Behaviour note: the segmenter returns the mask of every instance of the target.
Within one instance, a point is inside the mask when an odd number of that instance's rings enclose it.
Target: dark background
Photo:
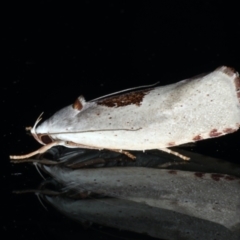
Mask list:
[[[39,144],[25,133],[25,126],[32,126],[40,113],[44,111],[44,120],[56,111],[73,102],[81,93],[88,100],[116,91],[131,87],[155,83],[159,81],[161,85],[172,83],[198,74],[211,71],[222,65],[232,66],[240,72],[240,22],[238,6],[228,2],[215,4],[209,1],[186,1],[138,1],[75,1],[79,2],[39,1],[28,2],[14,2],[2,7],[3,12],[1,24],[1,33],[2,47],[1,79],[2,113],[1,118],[3,132],[1,177],[2,187],[2,234],[5,238],[16,237],[20,239],[48,239],[52,238],[65,239],[68,233],[69,239],[77,238],[86,239],[91,236],[95,239],[113,238],[110,236],[103,236],[97,231],[89,230],[85,231],[75,223],[69,223],[62,217],[53,211],[45,211],[33,194],[19,195],[14,195],[10,192],[15,189],[32,188],[37,187],[41,180],[36,171],[31,165],[14,165],[9,163],[8,154],[16,154],[27,153],[38,148]],[[199,142],[192,150],[211,156],[239,163],[240,143],[240,134],[238,132],[221,138]],[[135,239],[140,238],[130,235],[126,235]]]

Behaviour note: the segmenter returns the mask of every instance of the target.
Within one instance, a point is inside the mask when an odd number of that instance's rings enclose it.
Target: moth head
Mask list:
[[[50,143],[54,141],[48,134],[36,133],[36,129],[37,125],[41,120],[42,119],[41,117],[43,113],[42,112],[36,121],[34,125],[31,129],[31,131],[30,129],[32,135],[40,144],[45,145]]]

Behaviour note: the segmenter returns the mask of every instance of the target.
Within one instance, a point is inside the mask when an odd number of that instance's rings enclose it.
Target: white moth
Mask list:
[[[239,75],[233,69],[223,66],[204,76],[187,79],[174,84],[129,92],[118,95],[113,94],[87,102],[81,96],[71,105],[64,108],[57,112],[47,120],[38,126],[37,125],[41,119],[39,118],[31,129],[31,133],[36,140],[44,146],[36,151],[25,155],[17,156],[9,156],[13,159],[21,159],[30,157],[39,153],[43,153],[52,147],[58,145],[62,145],[68,147],[74,147],[94,149],[107,149],[115,151],[130,150],[141,150],[158,149],[172,153],[169,147],[210,138],[221,136],[238,130],[240,123],[240,82]],[[177,153],[173,153],[185,159],[187,158]]]

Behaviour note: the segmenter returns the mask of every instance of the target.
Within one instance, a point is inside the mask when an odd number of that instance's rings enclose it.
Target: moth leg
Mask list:
[[[63,141],[57,141],[50,143],[46,145],[45,145],[37,150],[28,154],[22,155],[10,155],[10,159],[22,159],[29,158],[35,155],[44,153],[45,152],[54,146],[59,145],[65,145]]]
[[[121,153],[122,153],[133,160],[136,159],[136,156],[132,154],[127,151],[121,151]]]
[[[125,155],[131,159],[133,160],[136,159],[136,156],[135,156],[127,151],[114,149],[106,149],[114,152],[125,154],[123,155]]]
[[[68,141],[66,142],[64,142],[63,146],[65,146],[71,148],[77,148],[92,149],[98,149],[99,151],[99,148],[91,146],[89,146],[85,145],[72,142]]]
[[[188,163],[186,161],[182,161],[180,162],[167,162],[163,164],[160,164],[156,167],[161,168],[170,168],[168,167],[174,166],[183,165],[184,163],[184,165]]]
[[[182,159],[186,161],[188,161],[190,158],[183,155],[170,149],[166,148],[160,148],[162,149],[158,149],[164,152],[166,152],[170,154],[174,155],[181,158]]]
[[[77,147],[91,149],[98,149],[100,148],[90,146],[86,146],[86,145],[79,144],[72,142],[65,142],[64,146],[73,147]],[[106,149],[114,152],[116,152],[121,153],[125,155],[131,159],[135,159],[136,157],[132,154],[127,151],[115,149]]]

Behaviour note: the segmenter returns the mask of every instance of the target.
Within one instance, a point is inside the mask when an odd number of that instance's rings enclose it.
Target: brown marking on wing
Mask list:
[[[79,110],[80,111],[83,107],[82,103],[80,101],[78,97],[73,104],[73,106],[72,104],[73,109]]]
[[[140,106],[143,99],[145,95],[149,93],[151,89],[136,91],[124,94],[118,96],[114,96],[104,99],[98,101],[97,104],[109,107],[120,107],[127,106],[133,104],[137,105],[135,106]]]
[[[239,101],[240,103],[240,93],[238,92],[240,89],[240,78],[238,73],[237,70],[236,72],[234,68],[226,67],[221,70],[226,74],[231,77],[235,76],[234,81],[236,89],[237,95]]]
[[[218,68],[221,69],[222,72],[231,77],[235,74],[237,73],[235,69],[231,67],[227,67],[223,66],[223,67]]]
[[[216,129],[214,129],[210,131],[209,136],[212,137],[216,137],[222,135],[222,132],[218,132],[218,130]]]
[[[201,135],[199,134],[195,136],[195,138],[194,136],[192,140],[194,141],[198,141],[202,139]]]
[[[234,79],[236,90],[236,91],[240,90],[240,79],[238,75],[238,73],[235,79]]]
[[[205,173],[200,172],[196,172],[193,174],[197,177],[201,178],[205,176]]]
[[[236,131],[236,129],[230,128],[226,128],[222,131],[225,133],[231,133]]]
[[[234,80],[237,94],[237,97],[240,103],[240,91],[239,93],[240,89],[240,78],[238,73],[236,73],[236,76]]]
[[[225,179],[231,181],[236,179],[237,178],[227,175],[226,174]]]
[[[177,171],[173,170],[169,170],[168,173],[173,174],[177,174]]]
[[[218,174],[211,174],[211,178],[216,181],[219,181],[221,177],[222,179],[224,177],[224,175]]]
[[[238,92],[240,89],[240,80],[238,72],[233,68],[229,67],[221,67],[218,69],[230,77],[234,77],[234,81],[236,89],[237,95],[237,97],[240,103],[240,93]]]
[[[177,145],[174,143],[176,142],[169,142],[167,145],[170,147]]]

